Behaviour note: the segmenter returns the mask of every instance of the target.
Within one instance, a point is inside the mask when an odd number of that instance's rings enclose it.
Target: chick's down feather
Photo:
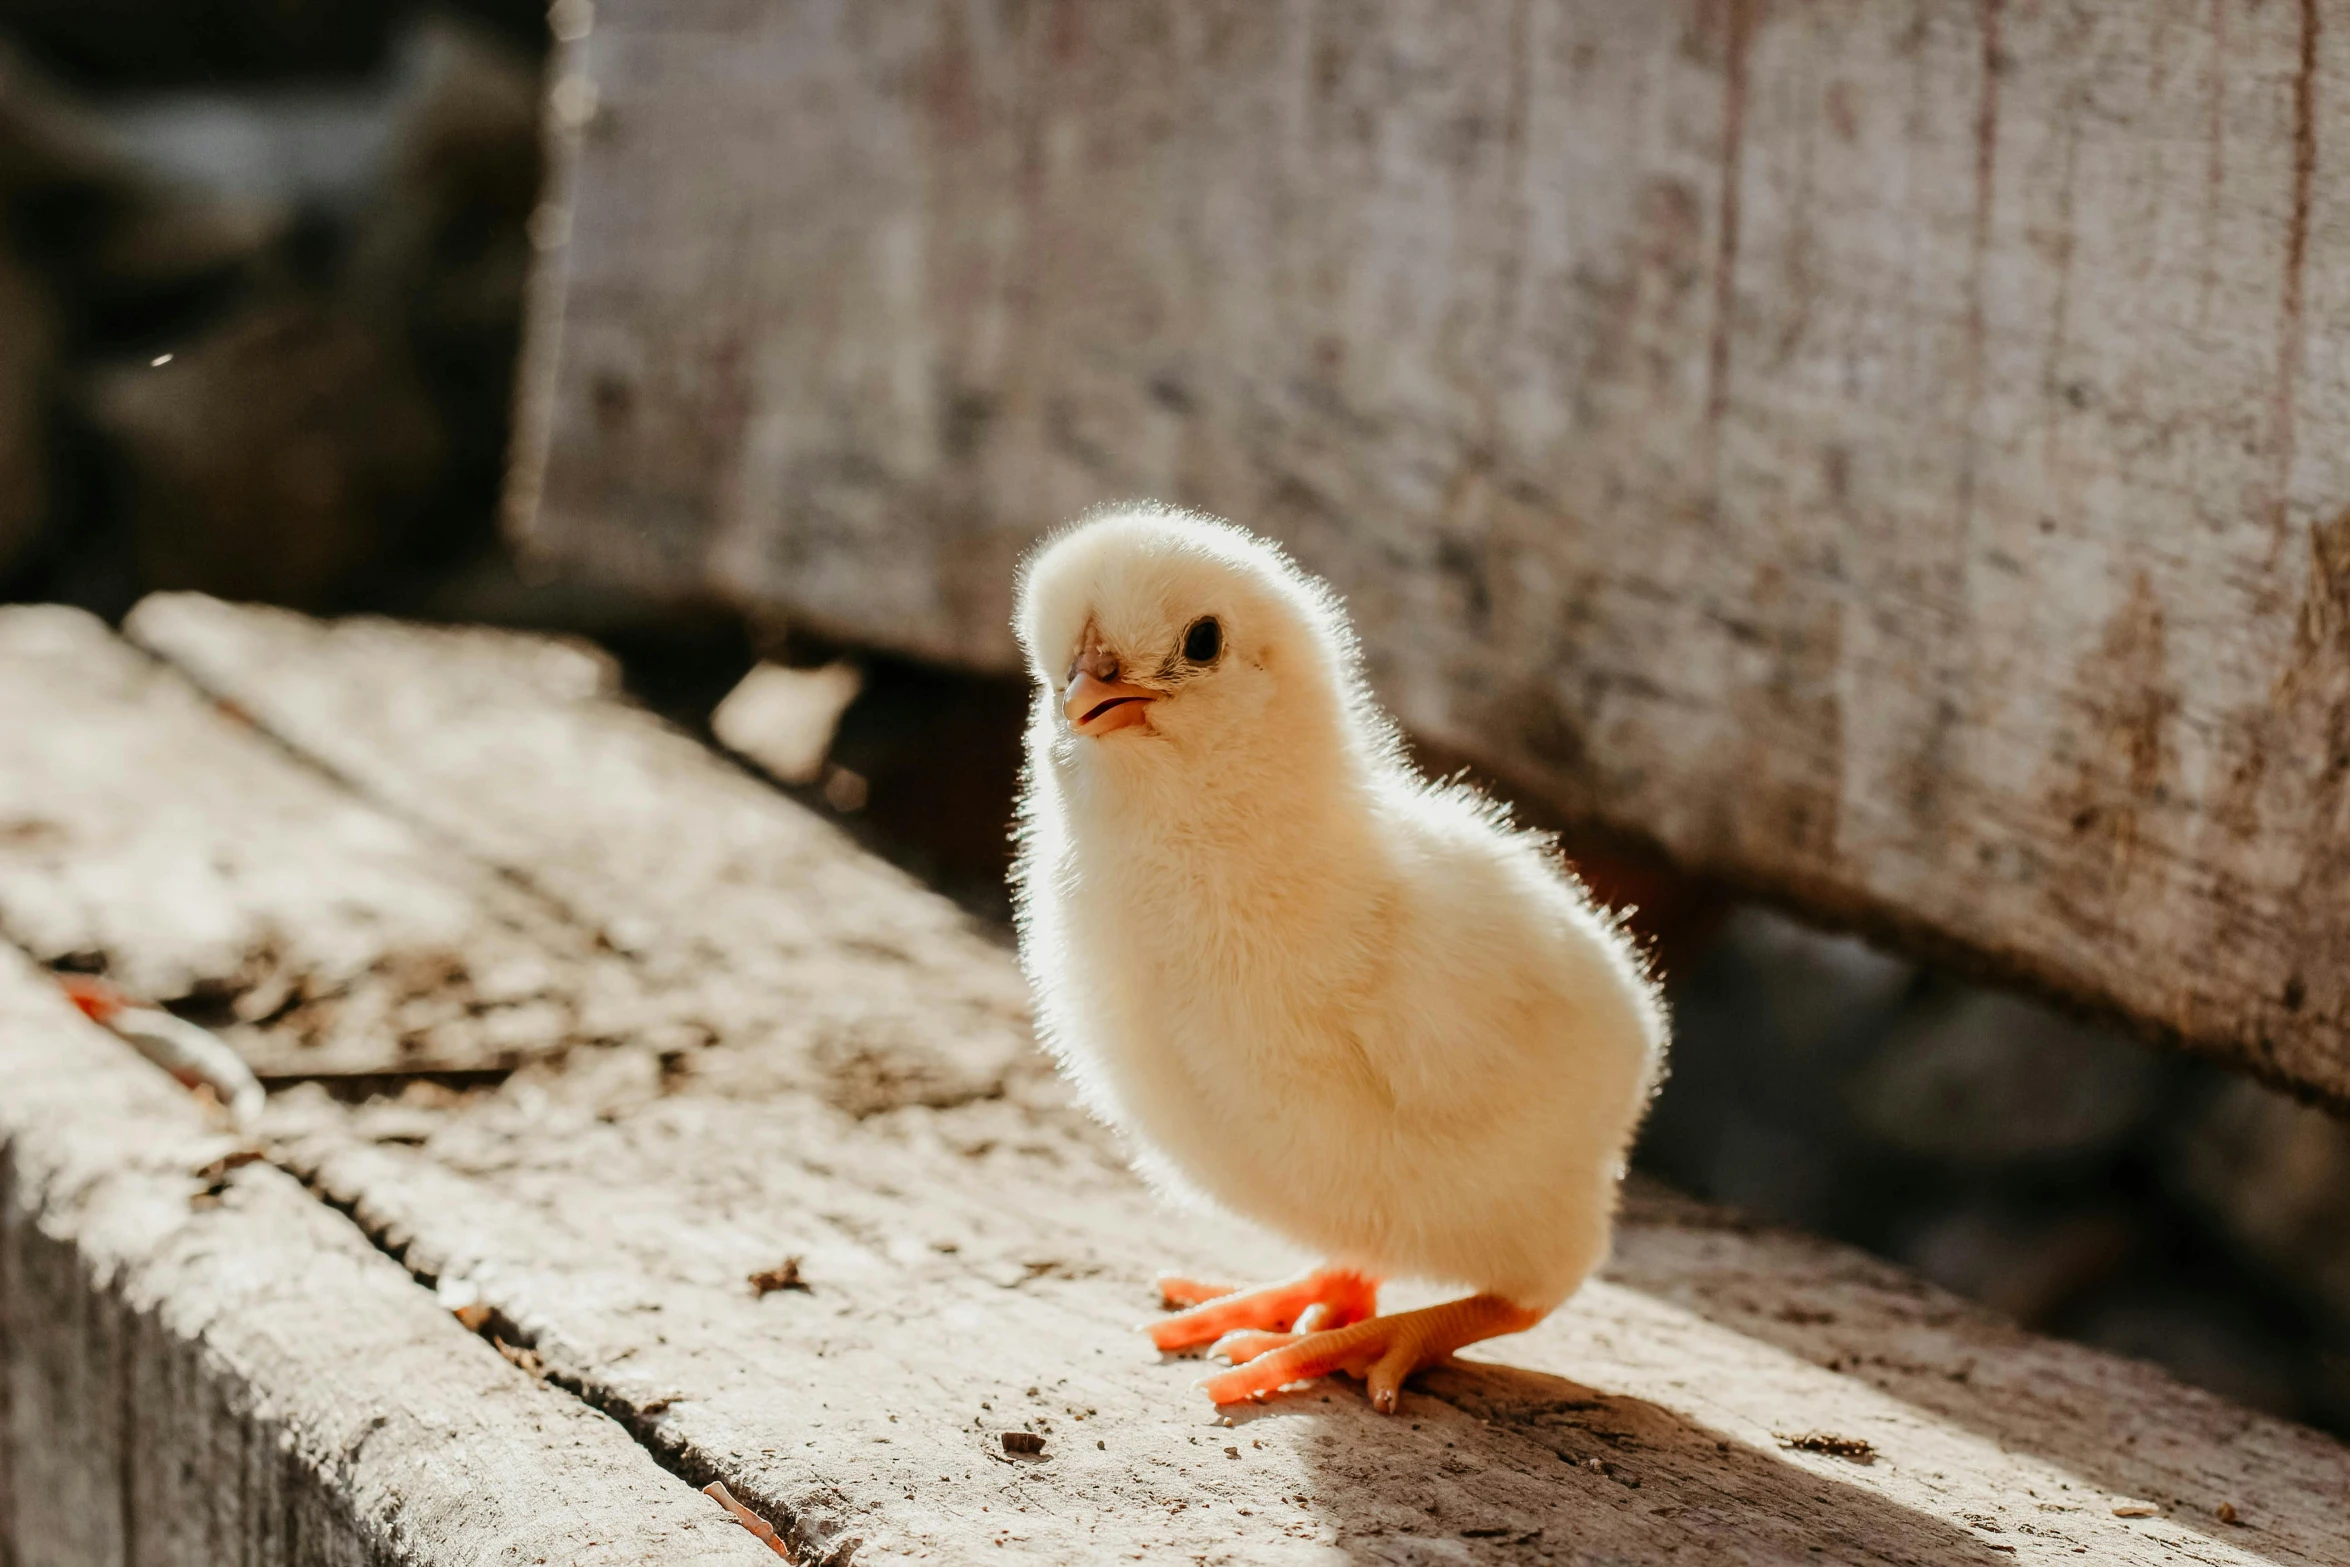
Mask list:
[[[1035,681],[1016,875],[1021,948],[1047,1046],[1095,1112],[1123,1131],[1152,1181],[1256,1221],[1369,1281],[1404,1275],[1461,1284],[1537,1317],[1567,1299],[1604,1257],[1627,1147],[1662,1066],[1666,1025],[1656,988],[1616,920],[1595,906],[1549,844],[1473,791],[1420,777],[1366,690],[1342,605],[1276,548],[1230,525],[1154,505],[1101,512],[1042,544],[1022,571],[1016,627]]]

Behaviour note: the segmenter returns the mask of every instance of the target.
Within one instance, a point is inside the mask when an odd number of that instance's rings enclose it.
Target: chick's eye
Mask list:
[[[1183,647],[1184,658],[1193,663],[1209,663],[1216,659],[1221,650],[1222,638],[1220,623],[1213,617],[1204,617],[1191,625],[1186,632]]]

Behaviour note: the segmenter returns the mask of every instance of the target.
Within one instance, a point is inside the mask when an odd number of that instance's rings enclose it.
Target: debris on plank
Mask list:
[[[703,1492],[721,1505],[744,1527],[769,1546],[775,1554],[788,1560],[791,1554],[787,1546],[775,1529],[757,1514],[733,1497],[722,1481],[713,1481],[702,1488]]]
[[[1006,1431],[1001,1433],[1000,1442],[1007,1454],[1041,1455],[1045,1446],[1045,1439],[1036,1433],[1024,1431]]]
[[[257,1123],[267,1095],[249,1067],[219,1037],[162,1009],[141,1005],[119,989],[94,976],[76,973],[57,974],[57,983],[86,1017],[115,1033],[193,1092],[208,1093],[225,1108],[233,1126],[245,1131]]]
[[[815,783],[825,774],[825,762],[841,716],[860,692],[863,680],[855,666],[838,662],[816,669],[797,669],[764,662],[755,667],[713,711],[710,722],[716,738],[728,749],[754,762],[784,784],[802,786]]]
[[[1826,1454],[1864,1465],[1873,1463],[1877,1454],[1872,1443],[1865,1439],[1822,1432],[1811,1432],[1794,1435],[1774,1433],[1780,1448]]]
[[[2151,1502],[2127,1501],[2114,1504],[2111,1509],[2113,1515],[2122,1518],[2141,1518],[2158,1516],[2161,1511],[2159,1505]]]
[[[2240,1526],[2241,1520],[2237,1508],[2230,1502],[2222,1500],[2215,1508],[2215,1516],[2219,1522]]]
[[[779,1265],[749,1274],[748,1280],[759,1298],[783,1289],[810,1292],[810,1287],[802,1278],[800,1256],[785,1258]]]
[[[195,1178],[202,1183],[202,1195],[217,1196],[225,1189],[227,1178],[231,1172],[246,1165],[263,1161],[266,1156],[260,1149],[247,1147],[233,1150],[209,1161],[192,1172]]]
[[[493,1314],[492,1309],[481,1297],[478,1286],[469,1280],[452,1277],[442,1277],[436,1286],[437,1299],[467,1330],[478,1333],[489,1323]]]
[[[493,1336],[491,1342],[501,1355],[518,1368],[534,1378],[543,1380],[547,1375],[547,1368],[543,1359],[534,1348],[510,1343],[503,1339]]]
[[[201,1184],[189,1199],[190,1210],[201,1210],[217,1206],[228,1188],[230,1175],[244,1165],[262,1160],[265,1156],[259,1150],[247,1148],[232,1151],[197,1167],[192,1173]]]
[[[861,774],[845,767],[828,766],[821,793],[826,803],[841,814],[854,814],[864,808],[870,797],[870,782]]]

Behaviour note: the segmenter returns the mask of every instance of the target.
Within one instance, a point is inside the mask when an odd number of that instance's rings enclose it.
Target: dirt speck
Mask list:
[[[753,1273],[747,1277],[757,1296],[762,1298],[771,1293],[783,1290],[810,1291],[810,1287],[803,1279],[801,1273],[801,1258],[793,1256],[772,1267]]]
[[[1874,1463],[1876,1453],[1872,1443],[1864,1439],[1822,1432],[1809,1432],[1795,1435],[1777,1434],[1777,1441],[1782,1448],[1831,1455],[1864,1465]]]

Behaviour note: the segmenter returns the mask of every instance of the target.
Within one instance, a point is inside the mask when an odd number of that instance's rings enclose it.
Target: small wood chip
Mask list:
[[[511,1344],[501,1339],[493,1337],[491,1342],[501,1355],[518,1368],[534,1378],[544,1378],[548,1372],[541,1356],[532,1348]]]
[[[2221,1523],[2236,1524],[2240,1522],[2238,1511],[2231,1502],[2222,1501],[2215,1507],[2215,1516]]]
[[[257,1121],[266,1101],[265,1091],[245,1062],[216,1035],[167,1011],[135,1002],[131,997],[95,976],[68,972],[55,976],[59,985],[84,1015],[119,1036],[201,1098],[206,1094],[225,1109],[234,1125],[247,1130]]]
[[[1865,1465],[1873,1463],[1876,1453],[1869,1440],[1821,1432],[1811,1432],[1795,1435],[1774,1433],[1781,1448],[1832,1455]]]
[[[208,1194],[217,1195],[224,1189],[228,1175],[235,1170],[249,1164],[262,1161],[266,1156],[260,1149],[242,1148],[223,1155],[210,1161],[193,1172],[195,1178],[204,1184],[203,1189]]]
[[[479,1333],[490,1323],[494,1315],[492,1307],[481,1298],[478,1287],[468,1280],[454,1277],[444,1277],[438,1281],[436,1292],[440,1303],[469,1331]]]
[[[1004,1450],[1011,1454],[1040,1454],[1045,1445],[1044,1437],[1035,1433],[1022,1431],[1004,1431],[1000,1438]]]
[[[2111,1510],[2114,1516],[2125,1518],[2139,1518],[2157,1516],[2160,1512],[2159,1505],[2147,1502],[2124,1502],[2113,1505]]]
[[[775,1554],[788,1560],[791,1553],[775,1529],[760,1517],[733,1497],[722,1482],[714,1481],[702,1488],[704,1493],[720,1504],[744,1527],[769,1546]]]
[[[774,1267],[755,1272],[747,1277],[759,1298],[780,1290],[794,1290],[809,1292],[810,1288],[803,1280],[801,1274],[801,1258],[793,1255]]]

